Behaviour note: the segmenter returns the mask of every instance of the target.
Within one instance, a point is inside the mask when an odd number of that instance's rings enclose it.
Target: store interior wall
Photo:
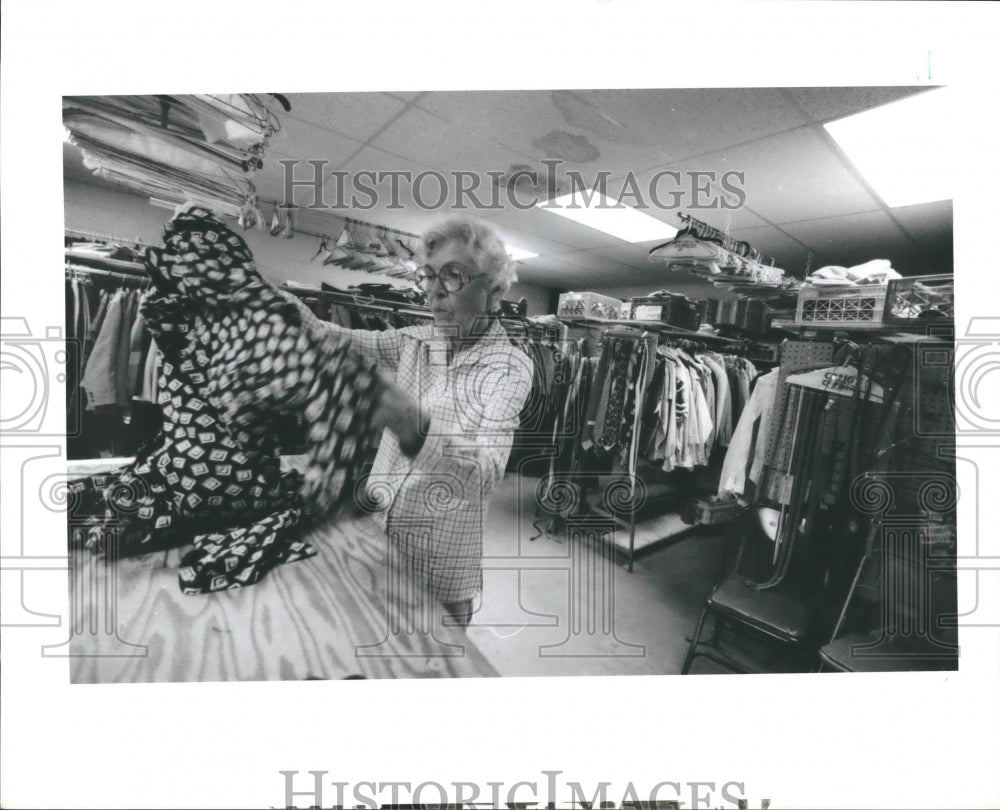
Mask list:
[[[161,243],[164,223],[171,217],[171,212],[151,205],[146,198],[129,193],[67,179],[64,185],[65,228],[124,238],[154,245]],[[367,283],[384,283],[400,286],[404,284],[401,280],[380,274],[356,271],[311,261],[318,248],[318,239],[300,233],[292,239],[273,237],[266,231],[252,229],[241,233],[253,254],[258,267],[264,277],[273,282],[296,281],[304,283],[324,282],[340,288]],[[556,311],[551,306],[552,290],[542,286],[519,282],[513,285],[505,297],[515,301],[523,297],[528,301],[528,315],[540,315]],[[336,236],[340,221],[331,219],[330,235]]]

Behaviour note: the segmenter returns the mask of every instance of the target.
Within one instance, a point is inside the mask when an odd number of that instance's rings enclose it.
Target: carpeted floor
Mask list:
[[[607,544],[544,534],[533,541],[537,479],[511,475],[494,492],[485,538],[484,591],[468,634],[501,676],[617,675],[678,674],[700,610],[718,572],[724,548],[721,533],[702,530],[647,550],[635,560],[633,573],[628,572],[622,556],[607,555]]]

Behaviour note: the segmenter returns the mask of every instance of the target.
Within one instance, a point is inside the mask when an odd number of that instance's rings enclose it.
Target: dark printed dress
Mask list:
[[[163,355],[160,395],[164,423],[158,435],[139,451],[133,464],[108,475],[95,476],[70,483],[71,513],[92,512],[85,543],[96,552],[125,556],[194,542],[182,560],[178,578],[184,593],[205,593],[254,584],[277,564],[312,556],[316,550],[299,539],[303,517],[334,513],[352,501],[363,464],[372,452],[371,418],[377,403],[379,386],[373,364],[351,349],[347,339],[333,335],[318,336],[301,327],[299,310],[258,274],[246,243],[206,209],[192,206],[165,226],[164,247],[148,250],[145,264],[154,282],[154,293],[142,303],[142,313]],[[299,414],[306,421],[308,458],[305,473],[280,473],[276,433],[289,414]]]

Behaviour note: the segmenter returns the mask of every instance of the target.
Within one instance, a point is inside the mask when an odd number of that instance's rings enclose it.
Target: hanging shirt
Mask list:
[[[763,469],[766,440],[772,416],[778,377],[780,369],[775,369],[759,379],[734,431],[724,462],[718,491],[719,497],[731,493],[743,495],[747,479],[758,484]]]
[[[129,363],[132,331],[138,309],[138,296],[136,292],[130,290],[125,293],[122,306],[122,317],[116,343],[114,380],[115,390],[115,404],[120,407],[124,407],[128,404],[129,396]]]
[[[83,356],[81,368],[81,373],[85,372],[87,363],[91,355],[97,338],[102,327],[110,297],[106,290],[101,290],[99,295],[97,311],[91,321],[87,332],[84,337]]]
[[[121,289],[114,293],[109,302],[81,383],[86,393],[88,410],[116,403],[117,365],[117,354],[119,337],[123,315],[124,294]]]

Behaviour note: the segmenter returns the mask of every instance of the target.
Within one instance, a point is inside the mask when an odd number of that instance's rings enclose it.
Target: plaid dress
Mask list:
[[[349,330],[319,320],[302,304],[303,321],[312,328],[350,335],[353,348],[388,372],[430,419],[423,447],[413,459],[405,457],[392,430],[385,430],[362,497],[378,523],[386,529],[391,549],[401,554],[433,595],[446,603],[472,598],[482,587],[483,535],[490,493],[502,478],[523,407],[532,387],[532,362],[522,350],[513,345],[499,321],[493,319],[488,330],[474,343],[459,350],[448,363],[447,340],[431,324],[386,331]]]

